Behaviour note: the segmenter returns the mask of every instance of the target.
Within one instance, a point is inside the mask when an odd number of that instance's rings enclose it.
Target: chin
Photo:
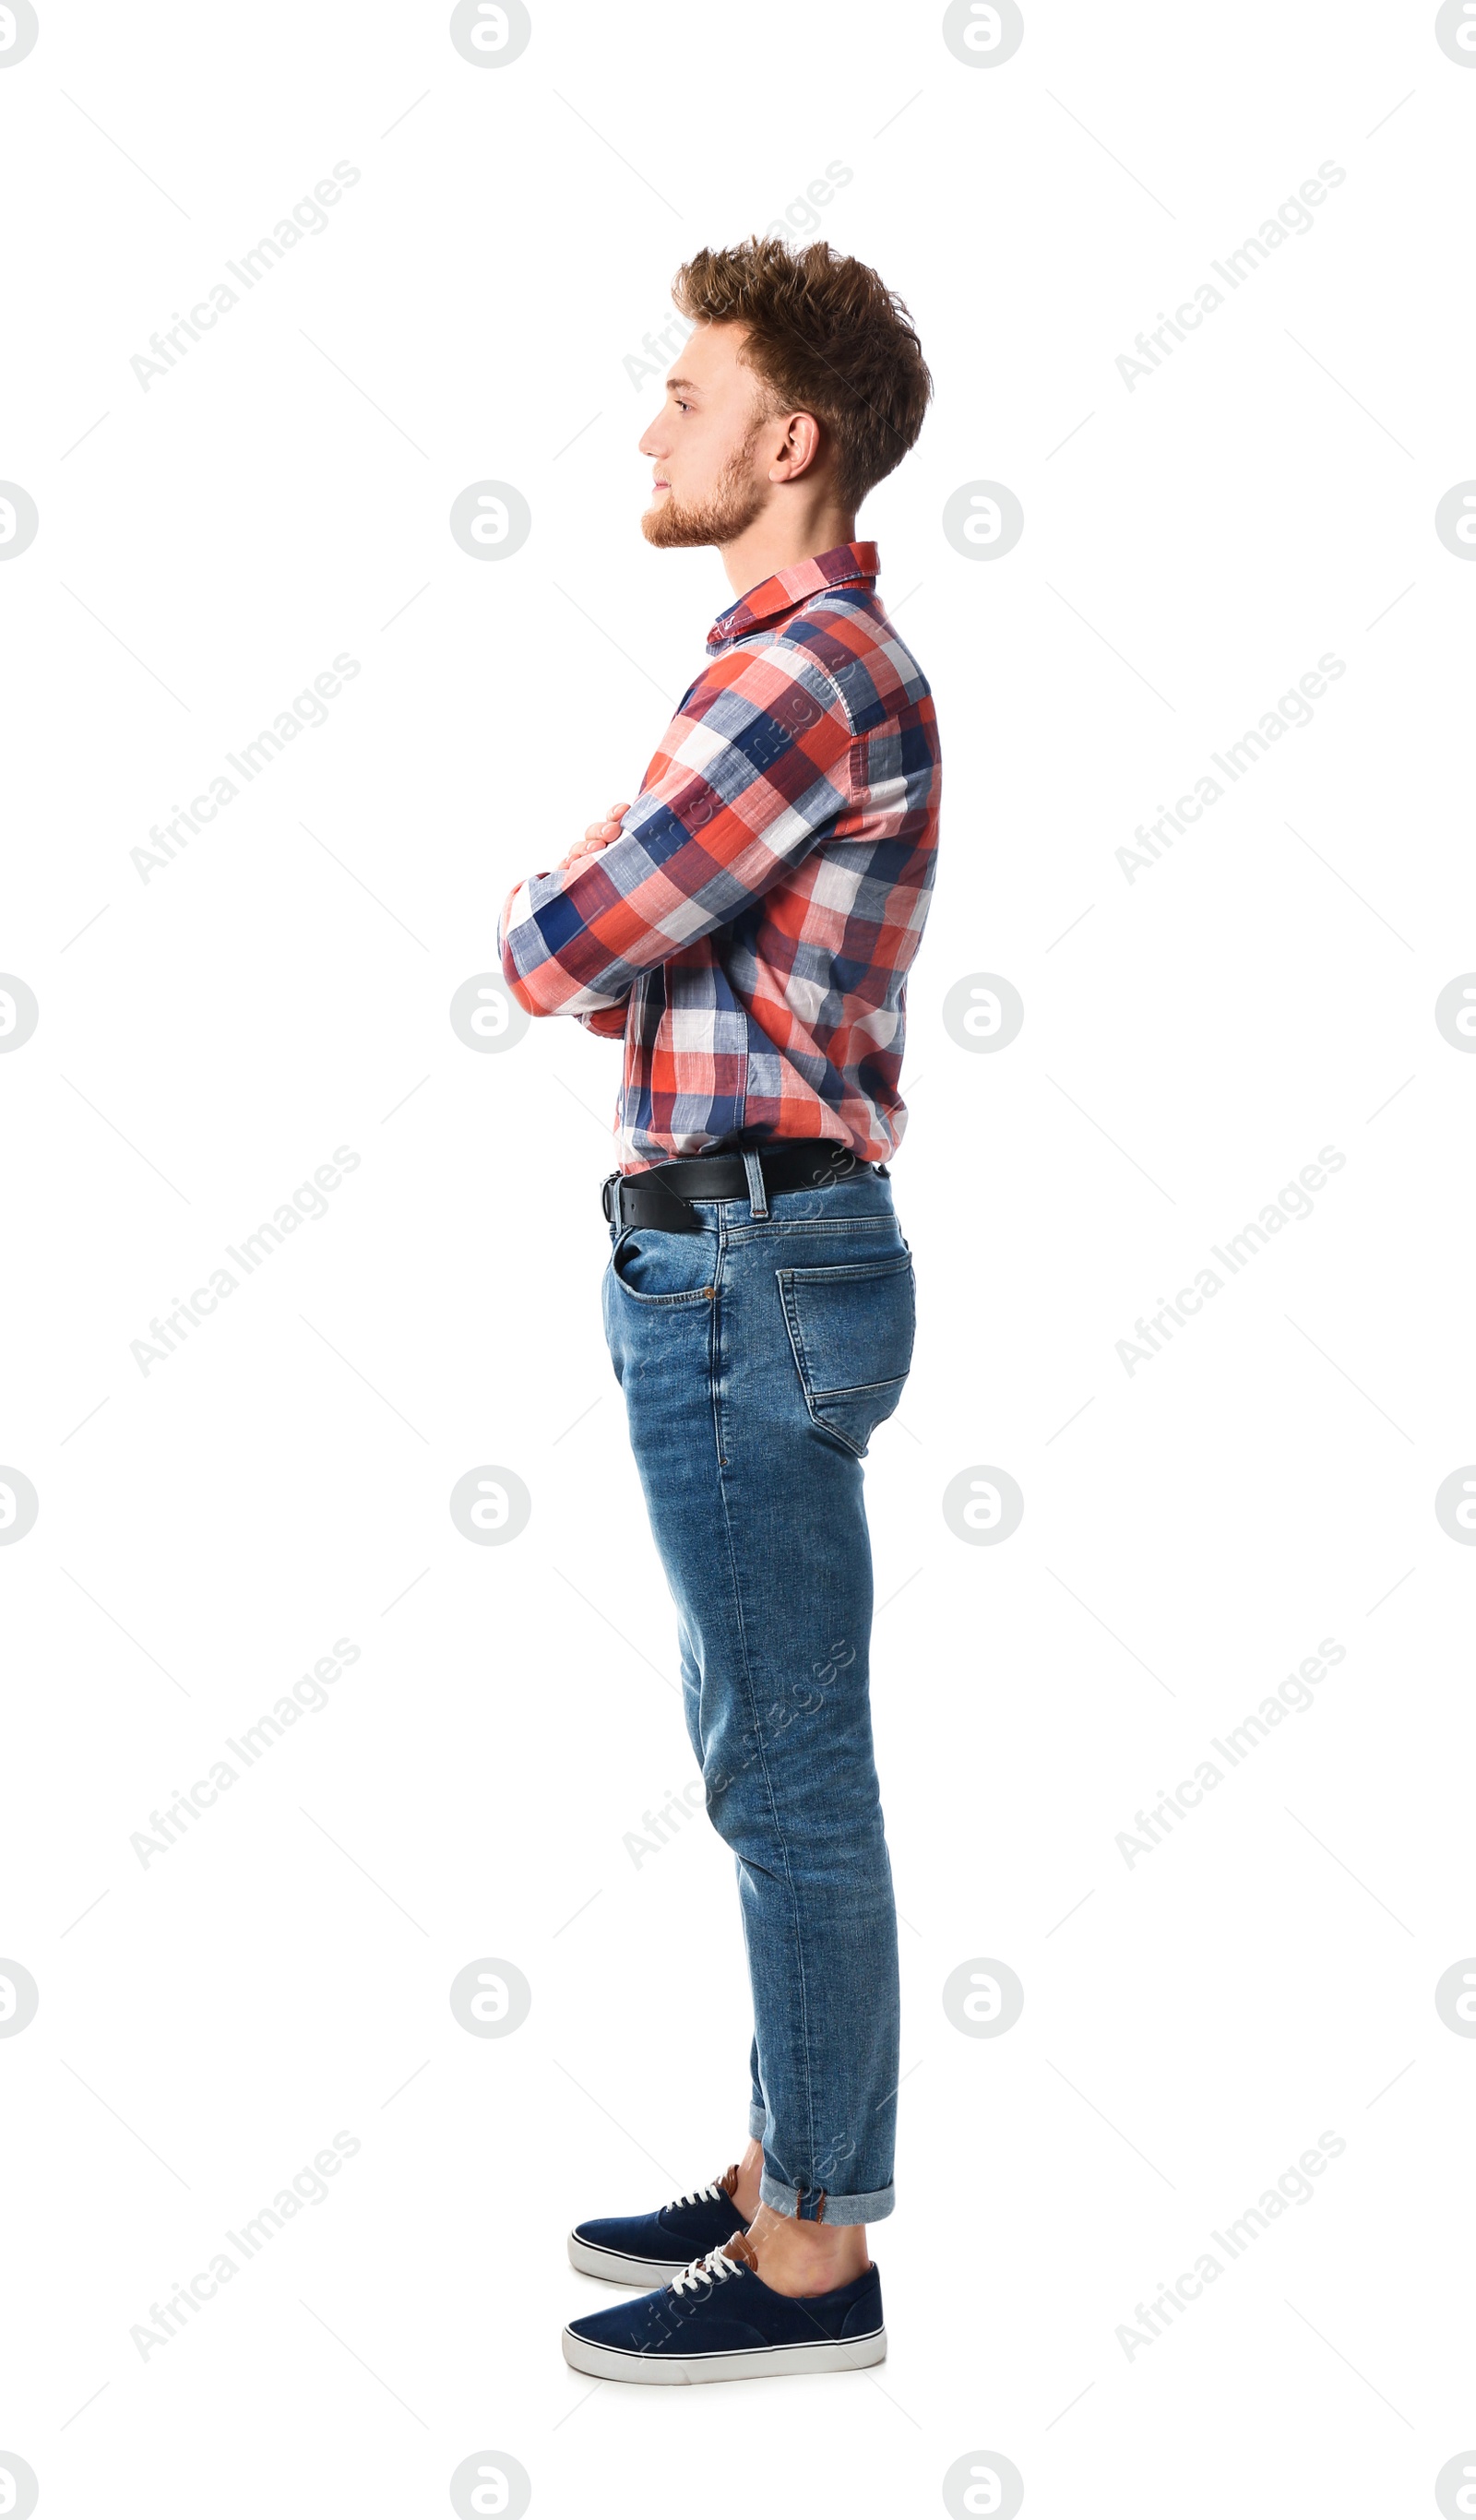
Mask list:
[[[650,506],[642,517],[642,530],[649,544],[664,548],[727,547],[757,520],[767,504],[764,486],[742,478],[735,466],[720,480],[715,492],[697,505],[683,508],[669,490],[661,504]]]
[[[714,539],[705,518],[691,517],[675,505],[669,492],[645,510],[641,518],[641,529],[646,540],[656,548],[683,548],[706,544]]]

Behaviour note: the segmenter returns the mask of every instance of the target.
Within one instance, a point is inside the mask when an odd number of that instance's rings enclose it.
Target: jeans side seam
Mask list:
[[[756,1707],[741,1590],[726,1482],[720,1475],[719,1483],[745,1692],[776,1841],[783,1867],[783,1878],[791,1903],[798,1996],[798,2048],[802,2060],[809,2162],[813,2165],[816,2155],[813,2080],[799,1896],[793,1876],[788,1846],[779,1814]]]

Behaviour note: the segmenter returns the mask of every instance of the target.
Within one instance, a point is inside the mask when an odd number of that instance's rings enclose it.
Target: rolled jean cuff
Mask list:
[[[766,2131],[767,2120],[765,2108],[759,2102],[751,2102],[748,2129],[750,2138],[762,2140]]]
[[[827,2228],[872,2224],[886,2218],[894,2211],[896,2189],[890,2184],[885,2188],[866,2194],[840,2195],[826,2193],[823,2221]],[[801,2192],[776,2180],[765,2170],[760,2179],[760,2201],[786,2217],[794,2218],[800,2213]],[[816,2220],[812,2214],[803,2219]]]

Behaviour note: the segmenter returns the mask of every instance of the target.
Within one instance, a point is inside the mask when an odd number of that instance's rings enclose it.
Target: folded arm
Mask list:
[[[627,998],[614,1006],[583,1011],[577,1018],[588,1031],[602,1037],[620,1039],[624,1037],[626,1022]]]
[[[499,932],[503,970],[513,993],[531,1013],[576,1013],[601,1033],[623,1031],[625,1004],[638,977],[737,918],[805,856],[849,801],[850,726],[844,703],[828,675],[800,650],[777,647],[733,652],[706,668],[666,734],[618,836],[593,854],[516,885],[505,905]]]

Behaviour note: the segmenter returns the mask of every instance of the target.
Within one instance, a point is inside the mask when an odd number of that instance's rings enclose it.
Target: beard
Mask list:
[[[756,428],[724,467],[709,494],[699,502],[684,506],[670,489],[662,503],[648,510],[641,518],[643,536],[656,548],[721,547],[736,539],[756,521],[766,503],[768,485],[752,478],[751,458],[758,432]]]

